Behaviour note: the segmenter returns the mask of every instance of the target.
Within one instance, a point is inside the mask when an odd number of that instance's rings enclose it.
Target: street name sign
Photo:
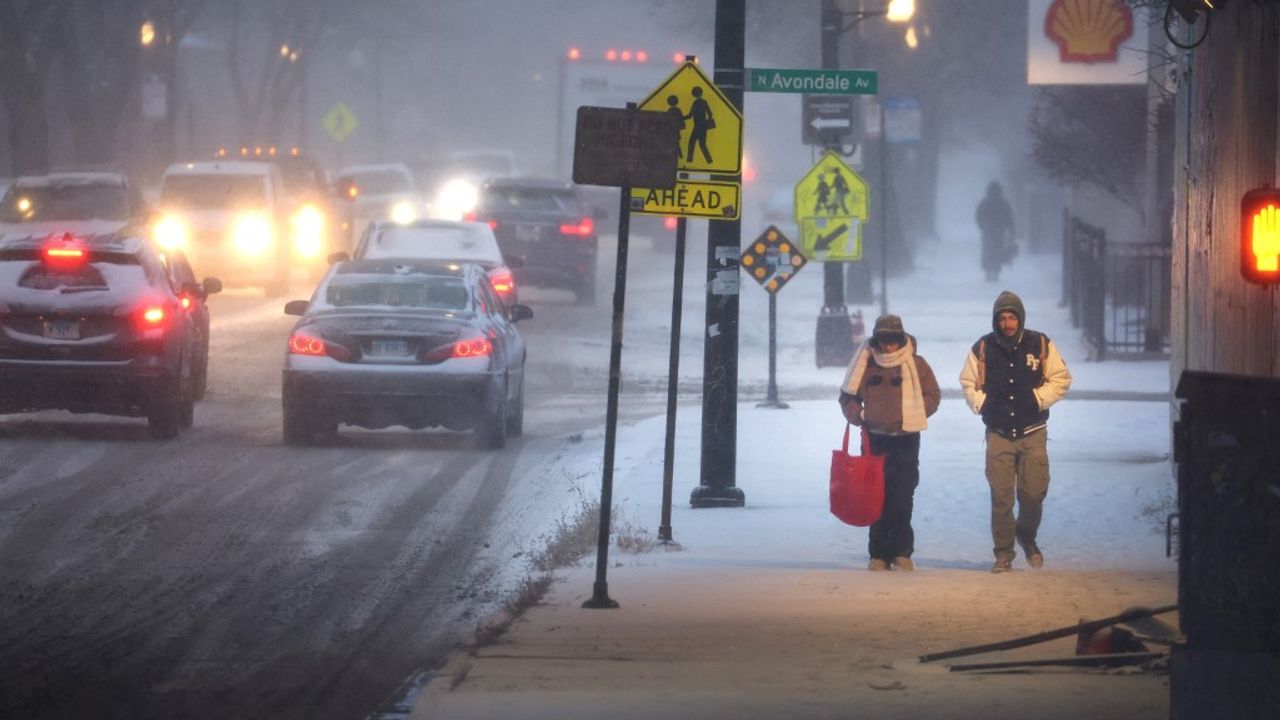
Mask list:
[[[680,125],[678,169],[682,172],[734,175],[740,174],[743,138],[743,125],[741,113],[695,63],[686,62],[639,104],[640,110],[663,113]]]
[[[878,82],[877,72],[872,70],[806,69],[776,69],[748,68],[746,90],[752,92],[796,93],[841,95],[876,94]]]
[[[740,199],[740,185],[736,183],[712,181],[699,181],[680,179],[673,189],[645,188],[632,188],[630,210],[635,213],[717,220],[734,220],[739,217]]]
[[[764,232],[743,251],[740,260],[740,267],[759,283],[771,294],[776,294],[807,262],[805,255],[779,230],[771,224]]]
[[[578,107],[576,124],[573,164],[573,179],[574,183],[617,187],[636,186],[666,189],[674,187],[677,175],[677,141],[679,128],[676,119],[666,113],[629,109],[590,107]]]
[[[835,261],[854,262],[862,259],[862,228],[869,216],[868,184],[834,152],[826,152],[795,187],[794,213],[801,232],[801,245],[807,255],[814,260],[831,262]]]

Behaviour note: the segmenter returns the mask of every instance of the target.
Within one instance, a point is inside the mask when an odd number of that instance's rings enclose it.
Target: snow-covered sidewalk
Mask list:
[[[1047,566],[1031,572],[1019,558],[1011,575],[992,576],[988,492],[983,470],[983,425],[958,398],[946,399],[923,436],[915,515],[917,573],[865,571],[867,530],[843,525],[827,513],[827,469],[844,425],[834,398],[842,369],[813,369],[812,346],[795,338],[783,345],[788,371],[779,381],[785,400],[787,383],[830,385],[831,399],[794,401],[786,411],[739,405],[737,484],[746,496],[745,508],[692,510],[687,501],[699,481],[700,406],[683,404],[678,415],[672,528],[677,545],[632,555],[610,548],[610,595],[623,606],[613,612],[579,608],[592,593],[594,554],[564,574],[544,604],[527,612],[497,644],[457,655],[421,696],[414,717],[804,717],[964,718],[997,716],[1155,718],[1167,715],[1167,688],[1160,677],[1060,673],[973,677],[917,664],[913,658],[925,652],[1012,637],[1120,612],[1130,606],[1175,603],[1176,565],[1164,555],[1163,521],[1172,497],[1167,362],[1087,362],[1085,348],[1057,305],[1054,256],[1025,257],[1000,285],[974,283],[976,259],[963,262],[964,243],[925,247],[913,275],[890,283],[891,311],[902,315],[945,388],[958,389],[958,372],[968,346],[990,327],[991,302],[1001,288],[1020,292],[1028,308],[1028,326],[1045,331],[1059,343],[1081,395],[1139,392],[1158,401],[1068,399],[1053,408],[1050,424],[1051,483],[1040,539]],[[651,540],[659,524],[665,418],[659,416],[618,428],[614,534]],[[532,507],[534,497],[566,504],[572,498],[598,496],[602,429],[568,444],[552,466],[532,472],[512,499],[514,512]],[[1051,657],[1072,654],[1070,642],[1028,648],[1014,657]],[[760,350],[756,329],[743,327],[746,356]],[[760,379],[760,362],[743,357],[743,380]],[[793,319],[811,336],[812,313],[795,310]],[[744,282],[743,315],[751,310],[753,289]]]

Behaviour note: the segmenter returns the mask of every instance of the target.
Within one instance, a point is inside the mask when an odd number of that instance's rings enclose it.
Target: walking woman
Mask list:
[[[914,491],[919,481],[919,459],[920,433],[927,428],[927,418],[937,411],[941,397],[940,389],[930,365],[918,354],[914,337],[905,333],[901,318],[895,315],[883,315],[876,320],[871,339],[857,351],[847,371],[839,399],[845,417],[853,425],[863,427],[868,433],[871,454],[885,456],[885,480],[884,507],[880,519],[869,527],[869,570],[913,570],[914,534],[911,524]]]

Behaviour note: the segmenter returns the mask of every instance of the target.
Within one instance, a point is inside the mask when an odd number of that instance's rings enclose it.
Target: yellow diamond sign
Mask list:
[[[359,124],[354,114],[344,102],[338,102],[322,119],[322,125],[334,140],[339,143],[343,142],[349,134],[355,130]]]
[[[667,112],[679,117],[682,124],[680,136],[678,171],[688,172],[733,175],[741,172],[743,126],[741,113],[694,63],[686,62],[639,105],[640,110]]]

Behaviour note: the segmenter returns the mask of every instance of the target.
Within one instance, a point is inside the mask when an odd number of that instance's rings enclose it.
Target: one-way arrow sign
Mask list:
[[[804,95],[802,140],[805,144],[825,146],[843,143],[853,133],[853,96],[819,95]]]

